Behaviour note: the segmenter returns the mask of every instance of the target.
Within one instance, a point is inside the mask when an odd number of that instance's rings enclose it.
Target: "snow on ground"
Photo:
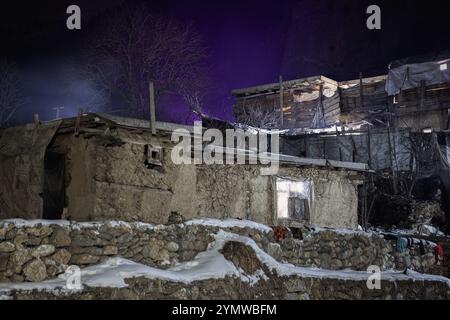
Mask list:
[[[69,227],[73,229],[94,228],[99,228],[104,225],[108,225],[112,227],[133,227],[143,229],[165,228],[167,225],[155,225],[141,222],[109,221],[80,222],[64,220],[47,220],[39,219],[35,220],[13,219],[7,219],[3,220],[0,220],[0,227],[3,223],[5,225],[12,224],[18,227],[35,227],[40,224],[45,226],[52,225],[56,225]],[[205,219],[195,219],[184,222],[185,225],[200,225],[224,228],[231,228],[235,227],[242,228],[249,228],[264,232],[271,232],[273,229],[263,224],[248,220],[230,219],[219,220],[221,219],[203,218]]]
[[[285,263],[280,263],[265,252],[250,238],[221,230],[215,235],[215,241],[210,244],[207,250],[198,254],[192,261],[180,263],[175,267],[165,270],[147,266],[119,257],[111,258],[99,264],[87,267],[81,270],[81,281],[83,286],[98,287],[108,287],[119,288],[127,286],[124,279],[143,276],[149,279],[160,279],[177,282],[188,283],[199,280],[214,279],[220,279],[231,275],[253,285],[262,279],[266,279],[266,275],[260,270],[254,275],[246,275],[242,269],[238,269],[219,252],[227,241],[237,241],[252,247],[257,256],[269,269],[273,269],[281,276],[292,276],[322,278],[329,278],[345,280],[367,281],[369,273],[363,271],[343,270],[328,270],[316,268],[298,267]],[[58,278],[38,283],[0,283],[0,297],[6,299],[12,290],[43,290],[61,294],[71,292],[65,288],[67,275],[62,274]],[[381,272],[381,279],[390,281],[405,280],[425,280],[446,282],[450,287],[450,279],[441,276],[424,274],[411,271],[408,275],[394,271]]]
[[[311,227],[312,231],[312,233],[328,232],[332,232],[337,234],[346,235],[359,235],[363,236],[370,237],[374,234],[370,231],[365,231],[357,229],[341,228],[335,228],[315,227]]]
[[[258,230],[262,232],[272,232],[272,228],[269,227],[263,224],[248,220],[230,219],[221,220],[217,219],[207,218],[201,219],[196,219],[185,222],[186,225],[198,225],[211,226],[225,228],[231,228],[235,227],[242,228],[250,228]]]

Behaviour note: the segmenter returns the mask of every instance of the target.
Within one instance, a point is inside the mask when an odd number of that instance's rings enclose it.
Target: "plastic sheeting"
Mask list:
[[[44,158],[47,147],[56,133],[61,121],[48,122],[37,127],[33,124],[23,126],[8,128],[0,131],[0,218],[13,218],[38,219],[42,218],[43,204],[42,196],[43,192],[44,166]]]
[[[396,95],[402,90],[420,87],[422,81],[424,81],[426,86],[434,85],[444,83],[450,81],[450,58],[449,56],[445,59],[412,64],[405,64],[401,65],[397,62],[396,67],[391,67],[388,74],[385,86],[385,89],[389,96]]]

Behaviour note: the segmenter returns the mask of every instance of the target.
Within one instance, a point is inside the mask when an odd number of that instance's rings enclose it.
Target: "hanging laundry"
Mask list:
[[[275,240],[278,241],[284,240],[287,237],[289,229],[283,226],[274,226],[272,227],[273,231]]]
[[[435,248],[435,264],[438,265],[442,265],[443,257],[444,253],[443,248],[440,244],[437,244]]]
[[[397,239],[397,247],[396,245],[397,252],[403,253],[402,252],[406,251],[408,244],[407,238],[401,237]]]

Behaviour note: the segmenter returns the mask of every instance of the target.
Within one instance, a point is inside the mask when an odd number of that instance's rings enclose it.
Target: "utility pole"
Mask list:
[[[156,110],[155,94],[154,85],[153,81],[150,81],[149,84],[149,88],[150,108],[150,126],[152,134],[155,135],[156,133],[156,115],[155,108]]]

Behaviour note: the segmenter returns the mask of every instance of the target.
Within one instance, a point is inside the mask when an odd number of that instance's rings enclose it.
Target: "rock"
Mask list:
[[[19,245],[24,244],[22,243],[27,243],[29,238],[28,239],[28,234],[27,234],[22,230],[18,230],[18,231],[13,238],[12,238],[16,246]]]
[[[144,246],[143,251],[142,249],[142,254],[145,258],[149,258],[155,261],[162,261],[169,260],[169,255],[167,250],[163,249],[155,243],[153,244]]]
[[[278,260],[280,260],[282,256],[282,251],[280,245],[276,243],[269,243],[267,247],[267,253],[275,259]]]
[[[331,262],[331,256],[328,254],[320,254],[319,259],[320,257],[321,263],[321,268],[329,269]]]
[[[103,255],[117,255],[118,253],[118,248],[115,246],[108,245],[103,248]]]
[[[31,251],[31,255],[36,258],[45,257],[50,255],[54,253],[55,251],[55,247],[52,245],[40,245],[40,246],[36,248]]]
[[[331,269],[336,270],[341,269],[343,267],[343,263],[338,259],[335,259],[331,260]]]
[[[70,262],[72,264],[78,265],[91,264],[97,263],[100,259],[98,256],[94,256],[89,254],[76,254],[71,257]]]
[[[38,259],[36,259],[30,262],[24,267],[23,272],[26,278],[26,280],[33,282],[37,282],[45,280],[47,277],[47,272],[45,264],[42,260]]]
[[[88,254],[92,255],[99,256],[103,255],[103,248],[92,246],[88,247],[71,247],[71,249],[70,250],[72,254]]]
[[[169,252],[177,252],[179,249],[179,245],[175,242],[169,242],[166,247]]]
[[[130,241],[133,240],[133,235],[130,233],[126,233],[122,235],[117,238],[117,242],[120,243],[125,243]]]
[[[0,228],[0,240],[5,240],[6,238],[7,228],[4,226]]]
[[[74,236],[71,242],[71,243],[73,246],[84,247],[89,247],[94,246],[96,245],[96,241],[93,239],[84,235],[81,234],[79,235]]]
[[[22,266],[26,263],[32,259],[32,257],[30,253],[30,250],[22,247],[17,249],[13,252],[11,256],[11,261],[14,267],[15,266]]]
[[[0,245],[0,252],[8,253],[9,252],[13,252],[15,249],[15,245],[13,243],[9,242],[1,242]]]
[[[71,239],[69,230],[63,229],[64,228],[59,228],[55,230],[50,238],[50,243],[54,245],[56,247],[63,247],[70,246],[72,241]]]
[[[52,234],[53,230],[50,226],[44,226],[40,225],[35,227],[29,228],[26,230],[28,234],[37,237],[46,237]]]
[[[10,255],[6,253],[0,253],[0,271],[5,271],[7,269],[7,265],[9,260]]]
[[[50,258],[54,261],[59,264],[66,265],[68,264],[71,258],[71,254],[68,250],[64,249],[59,249],[61,250],[56,251]]]

